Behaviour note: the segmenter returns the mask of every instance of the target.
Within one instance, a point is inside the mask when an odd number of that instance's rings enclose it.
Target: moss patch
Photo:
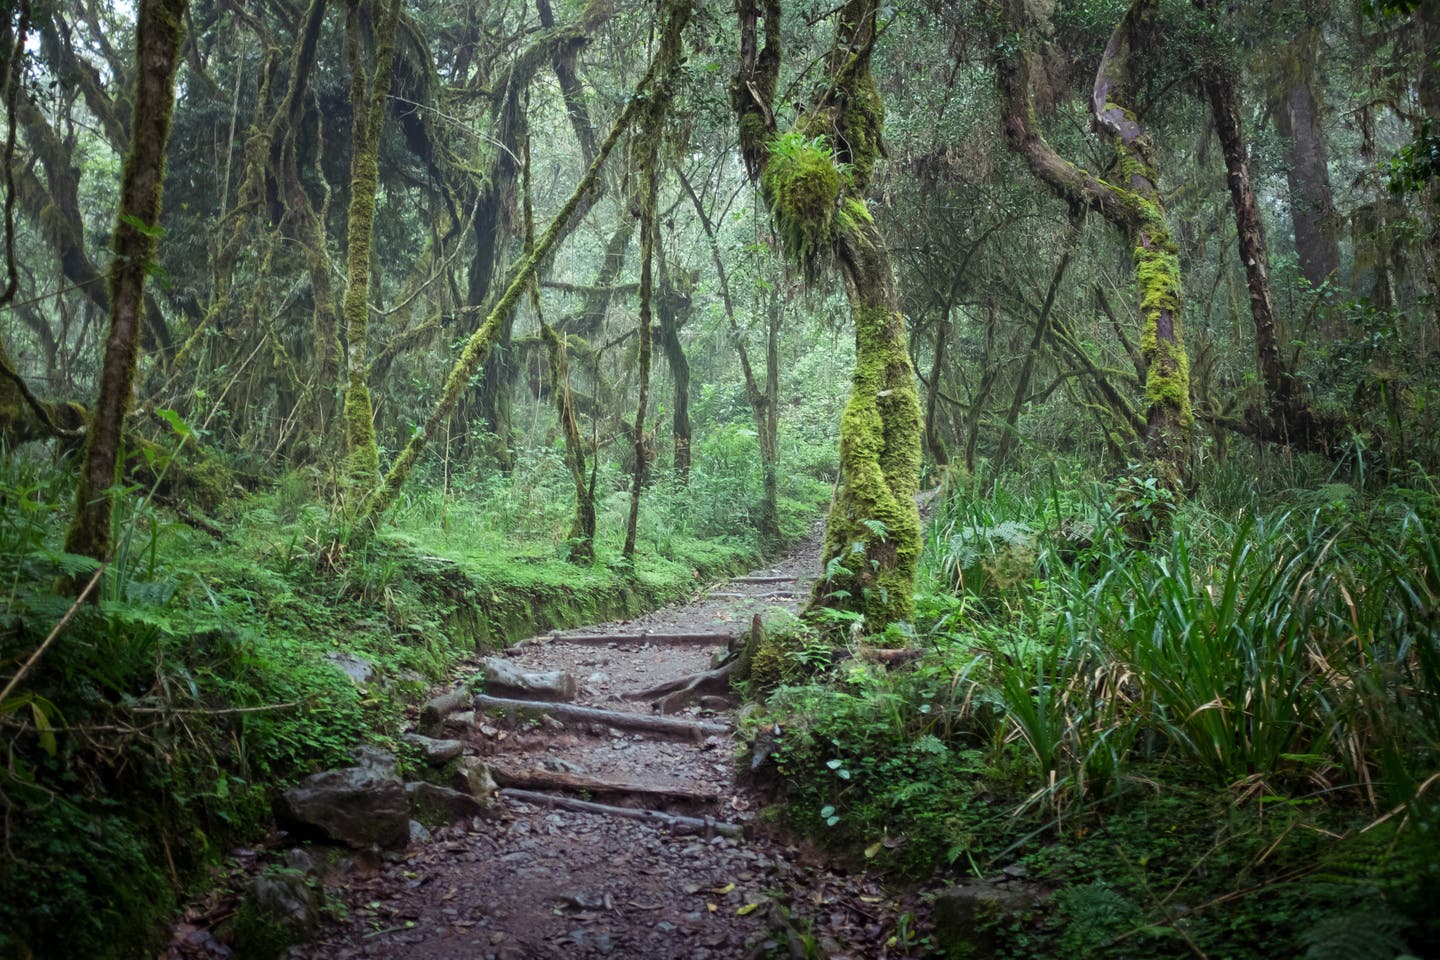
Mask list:
[[[843,180],[833,152],[822,137],[811,138],[791,130],[768,143],[769,159],[761,179],[762,194],[773,217],[787,259],[801,270],[808,283],[815,280],[827,260],[835,239],[837,211],[843,187]]]

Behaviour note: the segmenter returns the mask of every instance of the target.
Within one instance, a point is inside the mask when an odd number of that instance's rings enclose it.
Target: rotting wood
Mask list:
[[[725,694],[729,692],[730,678],[737,670],[738,660],[732,660],[715,669],[682,677],[639,691],[621,694],[622,699],[628,701],[643,701],[661,698],[658,707],[661,714],[672,713],[682,708],[698,696],[709,694]]]
[[[597,634],[553,634],[546,638],[547,642],[589,645],[600,645],[614,643],[618,645],[641,644],[648,643],[681,645],[685,644],[708,645],[712,644],[719,645],[728,644],[734,635],[727,632],[686,633],[676,632],[642,632]]]
[[[555,790],[584,791],[598,795],[625,795],[643,798],[679,800],[692,803],[712,803],[718,800],[718,793],[713,790],[698,790],[681,786],[668,787],[646,784],[610,781],[584,775],[535,768],[513,769],[490,765],[490,773],[500,788],[521,788],[529,790]]]
[[[664,737],[701,741],[710,736],[727,736],[731,728],[722,724],[608,710],[569,704],[501,698],[484,695],[476,695],[473,702],[477,709],[488,711],[528,712],[538,716],[546,714],[558,719],[582,723],[600,723],[610,727]]]
[[[618,807],[551,794],[540,793],[522,789],[504,788],[499,792],[502,798],[521,801],[538,805],[579,812],[603,814],[628,819],[650,822],[669,827],[675,833],[697,833],[739,838],[743,836],[743,828],[739,825],[717,821],[711,818],[700,818],[667,813],[651,809]]]

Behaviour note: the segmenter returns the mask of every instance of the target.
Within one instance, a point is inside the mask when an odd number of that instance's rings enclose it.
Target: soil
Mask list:
[[[448,727],[444,735],[465,740],[466,752],[502,769],[552,771],[638,786],[643,790],[569,797],[699,818],[682,825],[555,808],[546,800],[518,799],[502,788],[491,815],[441,828],[399,855],[371,862],[357,860],[326,879],[328,897],[345,917],[294,955],[321,960],[376,958],[431,960],[610,957],[643,960],[798,956],[872,958],[906,955],[889,943],[905,904],[862,876],[851,875],[775,835],[758,815],[764,801],[738,782],[735,743],[728,737],[674,740],[529,714],[524,720],[481,715],[471,724]],[[637,619],[527,640],[505,652],[516,664],[533,671],[566,670],[578,680],[577,705],[650,713],[658,704],[621,699],[628,693],[713,667],[731,639],[747,632],[754,615],[775,606],[798,610],[819,566],[818,533],[772,566],[704,591],[690,602]],[[733,725],[733,699],[710,697],[682,709],[676,717]],[[710,642],[666,642],[665,636],[712,634]],[[478,658],[455,678],[466,683],[478,667]],[[721,824],[741,827],[744,836],[729,836]],[[655,796],[662,789],[683,796]]]

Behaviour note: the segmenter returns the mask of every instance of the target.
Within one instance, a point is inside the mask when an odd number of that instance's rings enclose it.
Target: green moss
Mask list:
[[[835,155],[822,137],[807,138],[802,132],[790,131],[768,143],[769,159],[761,179],[761,190],[773,217],[787,258],[801,270],[807,282],[814,282],[832,249],[836,233],[837,214],[843,187],[841,172],[835,162]]]
[[[920,525],[913,497],[918,490],[920,462],[920,410],[903,332],[903,317],[886,309],[873,307],[856,310],[857,361],[850,394],[841,422],[841,487],[828,520],[825,547],[826,562],[843,568],[817,585],[817,599],[824,603],[838,595],[844,606],[863,613],[872,630],[912,617],[914,579],[920,548]]]
[[[851,191],[856,194],[863,193],[873,179],[874,165],[884,154],[883,138],[882,134],[885,116],[883,100],[872,75],[867,70],[858,73],[841,92],[845,102],[838,118],[837,131],[840,139],[845,145]]]

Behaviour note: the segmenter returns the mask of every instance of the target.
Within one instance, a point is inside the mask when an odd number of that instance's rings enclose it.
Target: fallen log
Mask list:
[[[496,783],[502,788],[523,788],[529,790],[564,790],[602,795],[623,795],[647,798],[680,800],[693,803],[712,803],[718,800],[718,794],[712,790],[702,791],[684,787],[667,787],[645,784],[610,781],[584,775],[536,768],[524,769],[510,769],[491,765],[490,772]]]
[[[639,631],[641,632],[600,634],[553,634],[546,638],[547,642],[583,645],[600,645],[613,643],[619,645],[652,643],[657,644],[695,644],[700,645],[725,644],[730,641],[732,634],[720,632],[688,633],[673,632],[675,633]]]
[[[602,814],[628,819],[646,821],[669,827],[673,833],[698,833],[739,838],[743,836],[743,829],[740,825],[720,822],[708,817],[700,818],[667,813],[650,809],[618,807],[551,794],[538,793],[523,789],[505,788],[500,791],[500,797],[517,800],[542,806],[581,812]]]
[[[517,700],[476,694],[473,701],[476,708],[488,711],[526,712],[536,715],[548,714],[558,719],[584,723],[599,723],[611,727],[669,738],[702,741],[709,736],[727,736],[730,731],[729,727],[721,724],[617,711],[553,702]]]
[[[686,676],[662,683],[643,690],[620,694],[623,700],[635,702],[660,699],[659,710],[662,714],[672,713],[681,709],[697,697],[708,694],[725,694],[729,692],[729,680],[737,669],[738,661],[733,659],[715,669]]]

